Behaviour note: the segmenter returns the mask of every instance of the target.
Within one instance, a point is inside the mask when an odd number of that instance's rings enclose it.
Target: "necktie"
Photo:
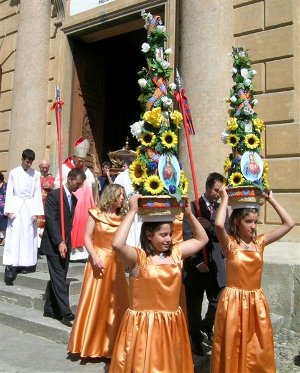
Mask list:
[[[68,199],[70,210],[71,212],[72,209],[72,195],[70,194],[68,195]]]
[[[209,206],[210,215],[211,219],[214,213],[214,208],[212,204],[209,205]]]

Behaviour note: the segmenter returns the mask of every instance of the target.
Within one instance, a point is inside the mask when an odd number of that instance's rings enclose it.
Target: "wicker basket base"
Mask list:
[[[265,200],[260,189],[250,186],[245,186],[241,187],[228,187],[227,191],[229,198],[229,204],[233,209],[244,208],[258,208],[264,204]]]
[[[139,208],[137,213],[142,216],[167,216],[174,215],[178,214],[182,212],[187,203],[187,198],[183,197],[179,202],[173,197],[167,196],[161,195],[163,196],[143,196],[139,198],[138,203]]]

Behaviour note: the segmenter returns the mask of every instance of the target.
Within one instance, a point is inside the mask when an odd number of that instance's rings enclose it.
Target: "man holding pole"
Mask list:
[[[50,277],[46,290],[46,299],[44,309],[44,316],[59,319],[64,324],[71,327],[74,316],[70,308],[68,294],[68,289],[66,283],[66,279],[69,263],[71,247],[71,233],[72,225],[77,199],[72,193],[83,186],[86,176],[84,172],[80,169],[74,168],[68,174],[67,181],[63,187],[63,214],[61,213],[60,192],[60,188],[50,191],[46,199],[45,208],[45,213],[46,223],[41,245],[42,252],[46,253]],[[62,222],[61,218],[62,214],[64,218]]]

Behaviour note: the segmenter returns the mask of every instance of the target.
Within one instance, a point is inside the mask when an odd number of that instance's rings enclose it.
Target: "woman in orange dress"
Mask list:
[[[226,264],[227,278],[227,286],[223,292],[219,301],[215,319],[213,346],[211,364],[211,373],[275,373],[274,349],[272,331],[272,326],[267,302],[261,287],[261,280],[263,265],[263,252],[265,246],[283,237],[293,227],[294,222],[285,210],[274,198],[271,191],[269,195],[265,194],[265,198],[278,214],[282,223],[278,228],[264,234],[256,235],[256,229],[258,218],[258,210],[254,208],[233,209],[230,219],[230,231],[228,235],[224,227],[225,223],[228,198],[225,186],[220,193],[222,201],[217,213],[215,224],[216,233],[227,260]]]
[[[128,285],[123,264],[112,249],[112,242],[113,236],[121,222],[126,211],[125,204],[125,192],[123,187],[117,184],[113,184],[106,187],[101,197],[98,208],[89,209],[89,218],[85,234],[85,244],[89,254],[89,259],[86,265],[82,285],[79,302],[67,350],[71,353],[78,353],[81,357],[106,358],[111,358],[120,322],[128,306]]]
[[[128,265],[130,272],[130,305],[125,314],[122,321],[115,346],[110,368],[110,373],[151,373],[155,372],[166,373],[190,373],[194,372],[190,343],[185,319],[179,304],[179,295],[181,287],[181,259],[197,252],[207,243],[208,238],[203,228],[191,212],[190,207],[186,208],[185,214],[192,227],[194,238],[176,245],[172,245],[172,223],[163,221],[157,222],[144,222],[141,229],[141,248],[136,248],[126,244],[126,239],[131,225],[138,210],[138,201],[139,195],[135,194],[130,198],[130,209],[116,233],[113,240],[113,247],[120,258]]]

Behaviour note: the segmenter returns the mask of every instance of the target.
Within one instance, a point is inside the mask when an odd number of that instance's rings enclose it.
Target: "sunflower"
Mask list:
[[[164,184],[158,176],[154,175],[150,176],[145,180],[144,186],[145,190],[153,195],[158,195],[162,192],[164,188]]]
[[[259,145],[261,150],[265,149],[264,148],[264,142],[262,138],[260,140],[260,145]]]
[[[265,176],[264,174],[262,178],[263,184],[263,186],[266,188],[264,189],[270,190],[270,186],[268,182],[266,174]]]
[[[243,183],[244,181],[243,175],[239,172],[236,172],[232,173],[228,180],[230,185],[235,186],[237,186]]]
[[[154,145],[156,139],[156,135],[152,132],[144,132],[141,137],[140,140],[141,144],[147,147],[150,147]]]
[[[252,121],[254,125],[256,131],[259,132],[263,131],[265,128],[265,126],[264,121],[258,118],[254,118],[256,119],[252,119],[254,120]]]
[[[162,134],[160,138],[163,146],[169,149],[172,148],[176,148],[176,147],[178,143],[178,138],[176,134],[172,131],[171,130],[167,130]]]
[[[269,173],[269,166],[266,160],[263,160],[263,171],[265,175],[268,175]]]
[[[146,172],[146,168],[144,164],[141,160],[137,159],[136,160],[135,159],[131,165],[130,164],[129,171],[130,177],[133,183],[138,185],[142,183],[145,179],[147,176]]]
[[[245,143],[247,148],[250,149],[255,149],[260,145],[260,141],[258,137],[256,135],[252,134],[249,134],[245,136]]]
[[[170,116],[173,122],[177,127],[178,128],[180,128],[180,126],[182,123],[183,119],[182,115],[179,111],[175,110],[170,114]]]
[[[230,134],[227,139],[227,142],[230,146],[234,148],[235,147],[238,145],[240,139],[237,135],[233,134]]]
[[[230,156],[228,155],[225,160],[224,163],[224,173],[226,173],[230,171],[232,162],[231,163]]]
[[[229,131],[235,131],[238,127],[237,119],[232,117],[227,121],[227,127]]]
[[[179,189],[181,193],[181,194],[185,196],[187,194],[188,190],[188,180],[184,174],[185,173],[182,173],[180,179],[179,185]]]
[[[161,109],[162,108],[159,107],[155,108],[150,111],[146,111],[143,116],[143,118],[146,122],[150,123],[153,127],[158,128],[160,127],[162,120]]]

